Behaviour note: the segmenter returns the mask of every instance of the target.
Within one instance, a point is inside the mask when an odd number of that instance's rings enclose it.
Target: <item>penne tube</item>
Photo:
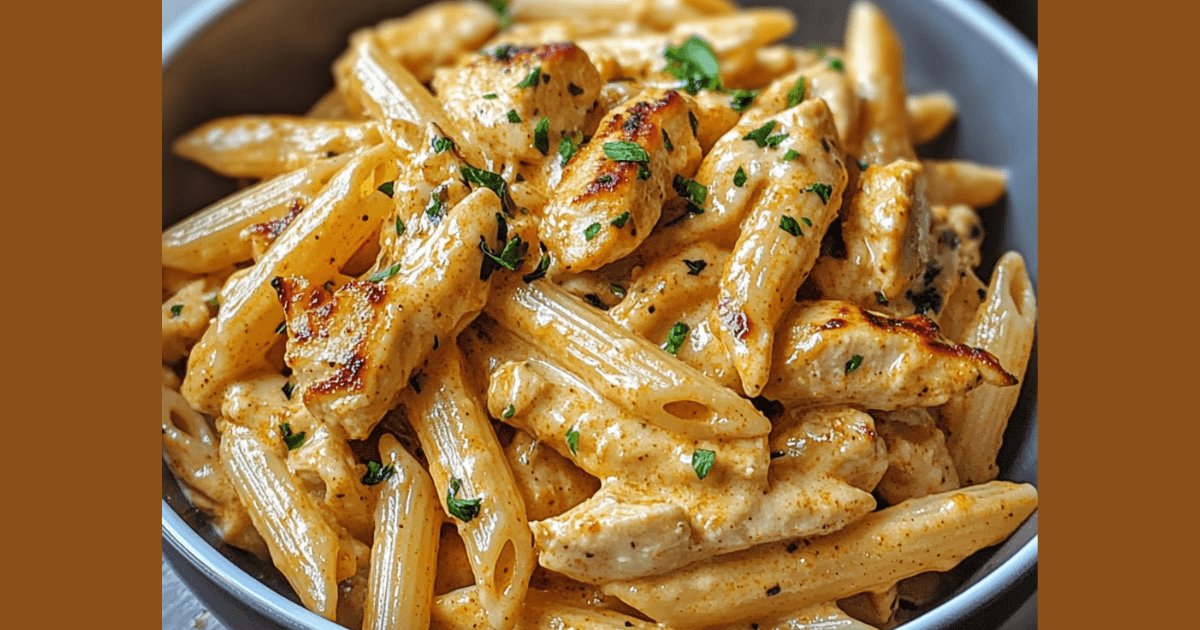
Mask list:
[[[818,256],[823,235],[837,217],[848,178],[832,115],[823,100],[806,100],[772,118],[769,133],[787,135],[773,150],[783,159],[772,164],[760,180],[763,185],[742,222],[741,233],[723,269],[715,308],[709,316],[709,325],[731,356],[747,396],[759,396],[769,377],[776,325],[796,301],[795,296]]]
[[[287,362],[297,376],[297,394],[312,412],[327,422],[342,427],[351,439],[365,439],[392,406],[429,349],[449,341],[481,309],[488,296],[490,283],[481,278],[480,269],[487,260],[479,247],[499,225],[496,217],[502,217],[500,201],[492,191],[479,189],[455,205],[424,240],[400,239],[411,244],[398,261],[368,278],[331,289],[301,277],[278,278],[273,282],[287,317],[288,337]]]
[[[623,613],[598,607],[580,605],[561,595],[530,589],[527,594],[525,604],[509,622],[514,630],[561,630],[569,628],[583,630],[606,628],[628,628],[654,630],[661,627]],[[471,587],[445,594],[435,600],[433,611],[433,627],[437,630],[477,630],[487,627],[489,616],[487,608],[483,605],[477,588]]]
[[[287,461],[289,470],[316,494],[341,526],[359,540],[370,541],[375,527],[375,508],[377,501],[377,492],[360,482],[368,468],[360,463],[351,448],[345,433],[335,425],[313,422],[308,428],[294,421],[288,424],[294,433],[307,429],[302,446],[289,450]]]
[[[1007,188],[1007,171],[1002,168],[994,167],[963,160],[923,160],[927,184],[926,196],[930,203],[936,205],[948,205],[963,204],[976,208],[989,206],[1000,200]]]
[[[890,23],[880,9],[867,0],[858,0],[850,7],[845,36],[846,72],[861,101],[861,119],[856,142],[848,147],[847,151],[870,165],[883,165],[898,159],[915,160],[915,154],[909,137],[902,44]]]
[[[941,405],[953,397],[985,383],[1008,388],[1018,383],[1017,379],[1003,369],[997,358],[986,351],[969,345],[955,345],[938,336],[936,324],[920,314],[903,319],[891,319],[843,302],[817,301],[798,304],[781,327],[775,346],[771,377],[762,395],[787,405],[816,405],[847,404],[869,409],[890,410],[916,406],[927,407]]]
[[[479,597],[491,627],[500,630],[511,630],[524,600],[530,576],[536,563],[523,500],[487,415],[467,383],[460,351],[448,338],[445,343],[428,357],[426,366],[413,379],[413,385],[405,390],[400,398],[429,462],[431,475],[446,513],[452,516],[466,547]]]
[[[549,282],[522,283],[505,278],[505,282],[495,287],[485,311],[527,343],[543,348],[565,369],[575,374],[601,395],[633,415],[668,430],[690,437],[754,437],[768,434],[771,425],[748,401],[714,383],[695,369],[662,351],[650,342],[624,330],[601,312],[583,303]]]
[[[272,116],[239,116],[214,120],[190,132],[173,143],[172,148],[176,155],[197,162],[226,177],[266,179],[279,176],[313,164],[322,159],[353,152],[382,142],[378,126],[371,122],[335,121],[293,116],[276,115]]]
[[[560,0],[513,0],[509,5],[509,13],[520,22],[536,22],[545,20],[570,19],[585,22],[610,19],[615,15],[656,30],[664,30],[681,21],[711,16],[736,14],[739,6],[728,0],[651,0],[647,2],[638,2],[631,0],[603,0],[595,2],[577,0],[564,2]]]
[[[1022,257],[1017,252],[1007,252],[998,262],[988,287],[986,296],[964,334],[964,344],[983,348],[997,357],[1015,374],[1023,378],[1031,355],[1035,332],[1037,312],[1036,297]],[[1020,391],[1019,387],[1001,388],[988,385],[954,398],[941,407],[940,416],[947,440],[947,446],[963,484],[974,484],[995,479],[998,473],[996,458],[1001,446],[1005,427],[1016,405]]]
[[[618,597],[659,622],[682,630],[736,622],[765,614],[782,613],[830,601],[845,594],[885,588],[896,581],[932,570],[947,570],[976,551],[998,543],[1011,534],[1037,507],[1037,490],[1026,484],[995,481],[986,484],[915,499],[872,513],[834,534],[790,542],[775,542],[697,563],[667,575],[604,584],[604,592]]]
[[[325,93],[317,102],[313,104],[305,114],[306,117],[321,120],[368,120],[359,114],[352,114],[344,97],[335,87]]]
[[[430,83],[436,68],[452,64],[460,55],[478,49],[499,27],[497,13],[481,2],[443,0],[418,8],[406,16],[382,21],[373,28],[374,34],[382,48],[410,72],[420,84]]]
[[[947,298],[945,307],[939,319],[939,328],[943,336],[958,343],[963,343],[967,329],[987,294],[987,285],[983,283],[973,271],[965,270],[954,292]]]
[[[838,600],[837,605],[851,617],[868,624],[873,627],[886,628],[892,627],[895,618],[899,610],[898,587],[894,585],[882,590],[869,590]]]
[[[227,283],[220,296],[220,309],[214,322],[192,350],[182,393],[197,410],[215,415],[225,388],[237,378],[266,367],[265,355],[277,339],[277,328],[285,317],[271,280],[280,276],[304,276],[320,282],[332,277],[370,236],[375,228],[390,209],[389,198],[375,190],[383,182],[375,182],[375,170],[388,155],[386,148],[379,147],[352,159],[278,238],[263,258],[241,276]]]
[[[426,470],[388,433],[379,439],[380,465],[393,467],[394,474],[382,483],[378,506],[374,514],[375,525],[374,542],[372,547],[363,630],[423,629],[429,627],[432,605],[441,526],[443,518],[435,487]]]
[[[240,238],[242,230],[252,225],[276,221],[293,209],[306,207],[337,171],[346,165],[349,156],[340,156],[335,158],[318,160],[307,166],[248,187],[203,209],[165,230],[162,235],[162,266],[195,273],[212,273],[239,262],[250,260],[252,256],[250,243]]]
[[[875,627],[852,617],[832,602],[805,607],[799,611],[753,616],[750,623],[743,622],[713,626],[705,630],[747,630],[747,628],[756,628],[760,630],[875,630]]]
[[[267,445],[261,431],[226,422],[223,429],[220,451],[222,461],[227,467],[231,481],[257,530],[261,533],[269,550],[272,561],[288,581],[306,608],[330,620],[335,620],[338,600],[337,578],[340,551],[338,535],[324,519],[309,497],[298,485],[289,472],[277,448]]]
[[[189,349],[202,336],[209,325],[224,278],[217,276],[208,276],[189,283],[161,304],[161,319],[162,362],[168,364],[173,363],[187,356]]]
[[[924,94],[910,95],[906,98],[906,110],[908,115],[910,140],[915,145],[925,144],[939,136],[953,121],[957,115],[957,104],[953,96],[944,91],[937,91]]]

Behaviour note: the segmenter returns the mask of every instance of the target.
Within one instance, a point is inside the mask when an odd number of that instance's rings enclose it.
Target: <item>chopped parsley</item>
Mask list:
[[[594,223],[585,228],[584,233],[586,240],[589,241],[593,240],[601,230],[601,223]]]
[[[306,432],[293,433],[289,423],[285,422],[279,425],[282,438],[287,446],[288,451],[296,450],[305,442]]]
[[[666,129],[662,129],[662,134],[664,146],[668,152],[673,152],[674,148],[673,144]]]
[[[685,324],[681,322],[676,322],[669,331],[667,340],[663,347],[669,354],[675,355],[686,339],[690,328]]]
[[[566,442],[572,454],[573,455],[577,455],[577,451],[580,435],[579,431],[575,429],[570,429],[566,435]]]
[[[718,59],[710,45],[702,39],[693,35],[678,46],[667,46],[663,54],[669,64],[662,71],[684,82],[683,89],[694,95],[702,89],[717,90],[722,88]]]
[[[498,94],[494,93],[483,94],[482,98],[489,100],[498,99]]]
[[[747,175],[742,167],[739,166],[737,170],[734,175],[733,180],[734,185],[738,187],[742,187],[745,183],[747,179]]]
[[[645,164],[639,164],[638,169],[637,180],[646,180],[650,178],[651,172]]]
[[[813,225],[810,219],[806,217],[801,217],[800,222],[804,224],[805,226],[810,227]]]
[[[805,77],[801,76],[791,90],[787,93],[787,97],[786,105],[788,109],[801,103],[804,99],[806,94]]]
[[[590,293],[583,296],[583,298],[589,305],[602,310],[607,311],[609,308],[600,298],[596,293]]]
[[[807,188],[803,190],[807,192],[812,192],[818,195],[822,199],[823,203],[828,203],[833,189],[829,184],[819,183],[813,183]]]
[[[561,157],[561,166],[565,166],[578,151],[580,146],[571,138],[565,135],[561,139],[558,149],[558,152]]]
[[[500,30],[505,30],[513,24],[513,18],[508,12],[508,0],[488,0],[489,6],[497,16]]]
[[[627,141],[618,141],[614,142],[608,142],[603,145],[603,149],[606,156],[615,161],[627,162],[648,163],[650,158],[644,149],[636,143]]]
[[[615,284],[610,284],[609,288],[612,293],[619,298],[624,298],[626,294],[625,288]]]
[[[181,314],[183,308],[183,304],[175,304],[170,307],[170,314],[171,312],[170,318],[173,319],[177,317]]]
[[[287,329],[286,326],[286,322],[281,322],[275,330],[275,334],[280,334],[285,333]]]
[[[515,271],[523,265],[528,246],[518,235],[508,239],[508,229],[504,214],[496,213],[497,227],[497,241],[503,243],[507,240],[506,244],[498,253],[493,251],[488,245],[485,237],[480,236],[480,249],[485,255],[484,267],[486,271],[481,270],[481,277],[485,275],[490,276],[492,270],[496,265],[510,271]]]
[[[859,368],[864,358],[860,355],[854,355],[850,360],[846,362],[845,367],[845,373],[848,374],[854,371]]]
[[[383,193],[389,197],[393,197],[394,193],[394,181],[392,182],[387,182],[379,186],[377,190]]]
[[[432,144],[435,153],[442,153],[449,150],[453,150],[455,147],[455,143],[450,138],[444,137],[436,137]]]
[[[788,233],[794,236],[803,236],[799,223],[792,217],[787,215],[786,215],[782,215],[780,222],[779,227]]]
[[[401,218],[398,215],[395,221],[395,232],[397,236],[402,236],[405,232],[406,228],[405,224]]]
[[[774,128],[777,122],[773,120],[766,123],[757,129],[747,134],[742,138],[745,140],[752,140],[761,148],[767,145],[768,136]]]
[[[549,146],[549,126],[550,122],[548,118],[543,116],[535,128],[534,141],[534,146],[538,151],[544,155],[548,154]]]
[[[507,199],[507,184],[500,175],[488,171],[472,168],[467,166],[463,166],[459,169],[462,177],[468,184],[479,185],[490,189],[503,201]]]
[[[693,454],[692,465],[699,479],[703,480],[711,470],[715,461],[715,452],[710,450],[702,449],[696,449]]]
[[[538,265],[533,272],[522,276],[522,280],[527,284],[544,277],[551,263],[551,258],[547,251],[545,244],[541,243],[542,256]]]
[[[394,276],[399,272],[401,266],[400,263],[396,263],[385,269],[377,272],[368,277],[368,282],[376,283],[385,280]]]
[[[514,109],[510,109],[506,115],[509,122],[514,123],[521,123],[522,119]]]
[[[698,206],[702,206],[706,200],[707,194],[707,187],[693,180],[676,175],[673,180],[673,187],[680,197],[687,199],[692,203]]]
[[[845,68],[844,64],[842,60],[837,58],[829,58],[829,68],[838,72],[845,72]]]
[[[519,88],[537,87],[541,74],[541,70],[540,66],[534,68],[523,80],[515,86]]]
[[[801,154],[793,149],[789,149],[784,155],[782,159],[783,161],[788,162],[795,160]]]
[[[775,135],[766,138],[764,144],[769,147],[774,148],[778,146],[783,140],[787,138],[789,134],[785,133]]]
[[[215,295],[204,302],[207,306],[212,309],[218,309],[220,305],[220,295]]]
[[[684,259],[683,262],[689,268],[688,275],[697,276],[707,267],[707,262],[703,260],[690,260]]]
[[[292,399],[292,395],[294,391],[294,385],[289,382],[285,382],[285,383],[281,388],[281,390],[287,399],[290,400]]]
[[[627,223],[631,216],[630,212],[626,211],[612,220],[611,219],[610,224],[618,228],[623,228],[626,223]]]
[[[868,166],[867,162],[866,162],[862,160],[857,160],[857,164],[861,172],[867,170]]]
[[[515,413],[515,406],[511,404],[502,412],[501,417],[505,419],[512,418]]]
[[[759,90],[736,90],[732,92],[731,108],[736,112],[743,112],[752,105],[754,100],[759,93]]]
[[[394,475],[395,471],[394,466],[390,464],[383,466],[378,462],[372,461],[366,461],[367,472],[360,480],[362,484],[369,486],[375,485],[388,479]]]
[[[439,195],[439,191],[435,189],[430,195],[430,203],[425,212],[435,225],[438,224],[445,215],[445,206]]]
[[[889,301],[883,291],[877,291],[875,294],[876,299],[878,304],[885,305],[889,304]]]

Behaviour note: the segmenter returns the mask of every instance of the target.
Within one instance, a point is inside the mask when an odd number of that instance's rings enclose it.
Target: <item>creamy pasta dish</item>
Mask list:
[[[957,115],[952,94],[906,94],[901,44],[882,11],[866,1],[851,6],[843,48],[778,44],[794,30],[795,18],[785,9],[741,9],[728,0],[515,0],[505,2],[439,2],[354,33],[332,68],[336,86],[304,115],[245,115],[212,120],[175,141],[174,152],[241,183],[241,189],[162,232],[163,457],[187,496],[226,542],[274,564],[310,611],[350,628],[888,628],[947,595],[947,572],[976,551],[1003,542],[1038,506],[1033,486],[998,480],[997,454],[1030,357],[1036,318],[1035,295],[1021,255],[1010,251],[981,279],[982,212],[1004,196],[1005,170],[965,161],[920,159],[913,148],[937,137]]]

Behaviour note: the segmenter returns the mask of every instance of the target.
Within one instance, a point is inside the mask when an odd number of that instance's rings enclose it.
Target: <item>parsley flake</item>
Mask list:
[[[479,185],[491,189],[499,197],[503,200],[507,198],[507,184],[503,178],[498,174],[483,170],[463,166],[459,169],[462,177],[469,184]]]
[[[718,90],[722,88],[720,76],[719,62],[712,48],[705,40],[693,35],[678,46],[667,46],[663,54],[668,63],[662,72],[684,81],[683,89],[694,95],[701,89]]]
[[[400,263],[396,263],[385,269],[377,272],[368,277],[368,282],[376,283],[385,280],[394,276],[399,272],[401,266]]]
[[[583,296],[583,299],[590,305],[601,310],[607,311],[609,308],[596,293],[590,293]]]
[[[862,363],[863,359],[862,355],[854,355],[850,360],[846,362],[845,367],[845,373],[848,374],[854,371],[859,368]]]
[[[669,152],[673,152],[674,148],[673,144],[666,129],[662,129],[662,133],[664,148]]]
[[[577,451],[580,435],[579,431],[575,429],[570,429],[566,435],[566,442],[572,454],[573,455],[577,455]]]
[[[675,355],[686,339],[690,328],[685,324],[681,322],[676,322],[672,327],[668,334],[667,340],[663,347],[669,354]]]
[[[803,236],[799,223],[792,217],[787,215],[786,215],[782,215],[779,227],[788,233],[794,236]]]
[[[289,423],[285,422],[279,425],[281,435],[287,447],[288,451],[296,450],[305,442],[306,432],[301,432],[293,434]]]
[[[442,153],[449,150],[453,150],[455,147],[455,143],[450,138],[444,137],[436,137],[432,144],[435,153]]]
[[[774,148],[778,146],[781,142],[790,135],[786,133],[782,133],[766,138],[764,144],[769,147]]]
[[[506,115],[509,122],[514,123],[521,123],[522,119],[514,109],[510,109]]]
[[[827,204],[830,198],[833,189],[830,185],[822,183],[813,183],[807,188],[803,190],[807,192],[812,192],[818,195],[822,199],[823,204]]]
[[[378,191],[383,193],[389,197],[393,197],[394,193],[394,181],[392,182],[386,182],[378,187]]]
[[[766,146],[767,142],[767,137],[774,128],[777,122],[773,120],[766,123],[757,129],[747,134],[742,138],[745,140],[752,140],[761,148]]]
[[[732,92],[731,108],[736,112],[743,112],[752,105],[754,100],[759,93],[759,90],[736,90]]]
[[[702,206],[706,200],[708,191],[707,187],[693,180],[676,175],[673,180],[673,187],[679,196],[689,200],[692,203],[698,206]]]
[[[541,70],[540,66],[534,68],[523,80],[515,86],[519,88],[537,87],[541,74]]]
[[[688,275],[697,276],[707,267],[707,262],[703,260],[690,260],[684,259],[683,262],[689,268]]]
[[[398,216],[395,221],[395,232],[397,236],[402,236],[405,232],[406,228],[405,224],[402,219]]]
[[[549,126],[550,122],[548,118],[543,116],[535,128],[534,141],[534,146],[538,151],[544,155],[548,154],[549,146]]]
[[[540,262],[533,272],[522,276],[522,280],[527,284],[532,282],[545,276],[551,263],[551,258],[544,243],[541,243],[542,256]]]
[[[383,466],[378,462],[372,461],[366,461],[367,472],[360,480],[362,484],[369,486],[375,485],[388,479],[394,475],[395,471],[394,467],[391,463]]]
[[[618,141],[614,142],[608,142],[603,145],[603,149],[606,156],[615,161],[644,163],[648,163],[650,159],[645,150],[637,143],[625,141]]]
[[[787,94],[786,108],[791,108],[801,103],[804,99],[806,94],[805,77],[801,76],[791,90]]]
[[[857,160],[857,164],[859,168],[860,171],[866,171],[868,167],[868,163],[862,160]]]
[[[715,452],[710,450],[702,449],[696,449],[693,454],[692,463],[693,468],[699,479],[703,480],[709,473],[715,461]]]
[[[292,395],[294,391],[294,385],[287,381],[281,388],[281,390],[284,394],[287,399],[290,400],[292,399]]]
[[[501,417],[505,419],[512,418],[515,414],[515,406],[511,404],[502,412]]]
[[[812,227],[812,222],[809,218],[805,217],[801,217],[800,222],[804,224],[804,225],[808,227]]]
[[[800,156],[800,153],[793,149],[789,149],[784,155],[782,159],[785,162],[789,162],[794,160]]]
[[[745,183],[747,179],[747,175],[742,167],[739,166],[733,178],[734,185],[738,187],[742,187]]]
[[[624,298],[626,294],[625,288],[615,284],[610,284],[609,288],[612,293],[619,298]]]
[[[601,230],[601,223],[594,223],[585,228],[584,233],[586,240],[589,241],[593,240]]]
[[[842,60],[837,58],[829,58],[829,68],[838,72],[845,72],[845,68],[844,64]]]
[[[493,100],[498,98],[498,94],[494,93],[483,94],[482,98],[489,100]]]
[[[183,304],[175,304],[170,307],[170,314],[171,312],[170,318],[173,319],[177,317],[181,314],[183,308]]]
[[[623,228],[626,223],[627,223],[631,216],[630,212],[626,211],[612,220],[610,224],[618,228]]]
[[[479,515],[482,499],[461,499],[455,498],[461,488],[461,481],[456,478],[452,478],[450,482],[450,486],[447,491],[447,508],[450,515],[465,523],[470,521]]]
[[[875,294],[876,299],[878,304],[882,305],[886,305],[890,302],[883,291],[877,291]]]
[[[275,330],[275,334],[281,334],[286,332],[286,322],[281,322],[277,327]]]
[[[500,30],[505,30],[513,24],[514,19],[508,12],[508,4],[507,0],[488,0],[488,4],[498,18]]]
[[[430,195],[430,203],[425,212],[435,225],[438,224],[445,215],[445,206],[438,193],[438,190],[433,190]]]
[[[558,152],[561,157],[561,166],[565,166],[578,151],[580,146],[571,138],[564,135],[561,140],[558,148]]]

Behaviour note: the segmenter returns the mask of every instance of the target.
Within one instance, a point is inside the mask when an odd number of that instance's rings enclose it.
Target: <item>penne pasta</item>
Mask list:
[[[714,626],[707,630],[744,630],[757,626],[758,630],[876,630],[873,626],[858,620],[845,613],[837,604],[831,602],[807,607],[798,611],[753,617],[754,621],[748,624],[744,622]]]
[[[612,628],[630,628],[652,630],[660,626],[622,613],[602,608],[581,606],[566,598],[553,594],[531,589],[527,593],[526,604],[510,622],[515,630],[559,630],[567,628],[587,629]],[[433,611],[433,627],[437,630],[477,630],[482,627],[487,627],[488,616],[477,588],[471,587],[452,592],[437,598]]]
[[[613,582],[604,586],[605,593],[618,597],[658,621],[675,628],[686,629],[734,622],[754,616],[799,609],[833,599],[837,594],[878,588],[929,570],[946,570],[977,550],[998,543],[1014,531],[1036,508],[1036,490],[1026,485],[995,481],[982,485],[916,499],[876,512],[829,536],[790,542],[775,542],[695,564],[665,576]]]
[[[423,629],[429,626],[434,594],[435,572],[443,516],[433,483],[425,469],[388,433],[379,439],[380,465],[393,467],[395,474],[383,483],[378,505],[374,515],[374,541],[372,549],[363,630],[391,630],[399,628]]]
[[[926,195],[931,204],[940,205],[949,205],[962,204],[977,208],[989,206],[997,202],[1004,194],[1007,187],[1007,173],[1004,169],[962,160],[923,160],[927,182]]]
[[[411,73],[422,84],[429,83],[438,67],[453,63],[460,55],[479,48],[499,27],[496,13],[480,2],[442,0],[418,8],[405,17],[385,20],[374,27],[373,31],[381,47]]]
[[[593,495],[600,487],[600,481],[583,471],[562,455],[524,431],[518,430],[512,441],[504,449],[507,461],[526,507],[526,516],[529,521],[538,521],[557,516],[581,503]]]
[[[953,96],[944,91],[937,91],[924,94],[910,95],[906,98],[906,110],[908,115],[910,140],[915,145],[928,143],[940,135],[953,121],[957,115],[957,104]]]
[[[984,348],[1003,361],[1014,374],[1024,377],[1034,342],[1037,305],[1032,285],[1022,257],[1013,251],[1000,258],[988,287],[986,296],[964,334],[964,343]],[[996,478],[998,470],[995,460],[1000,448],[1007,421],[1017,403],[1019,387],[1003,388],[983,386],[976,393],[968,392],[952,399],[940,408],[939,413],[947,438],[947,446],[963,484],[982,483]]]
[[[847,150],[869,165],[883,165],[898,159],[915,160],[915,154],[909,136],[902,46],[896,33],[881,10],[870,2],[861,1],[852,3],[847,20],[845,50],[847,75],[861,100],[860,126],[855,141],[848,145]]]
[[[274,116],[242,116],[220,119],[207,123],[175,141],[172,147],[176,155],[196,162],[225,176],[264,179],[280,176],[323,159],[349,153],[378,144],[382,141],[377,125],[369,122],[340,121],[278,115]]]
[[[454,517],[474,573],[478,596],[484,607],[488,623],[497,630],[511,630],[521,608],[535,562],[523,500],[486,414],[467,385],[461,354],[449,338],[440,349],[431,354],[426,365],[402,395],[401,402],[429,460],[430,472],[446,512]]]

